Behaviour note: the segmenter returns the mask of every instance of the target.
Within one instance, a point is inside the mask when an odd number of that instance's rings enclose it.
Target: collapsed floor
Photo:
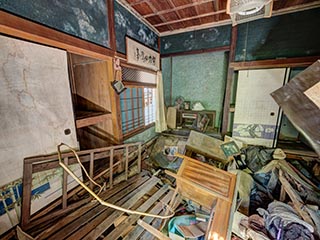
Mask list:
[[[235,214],[229,214],[234,223],[227,227],[233,239],[319,239],[320,219],[319,207],[320,203],[320,166],[318,156],[308,151],[278,150],[254,146],[244,146],[236,153],[222,157],[219,145],[233,141],[229,139],[224,142],[214,138],[206,140],[212,141],[212,152],[205,151],[211,145],[206,141],[206,145],[197,149],[190,137],[163,134],[136,149],[126,148],[119,150],[113,150],[113,163],[115,167],[112,171],[113,176],[110,183],[110,164],[109,171],[94,169],[94,176],[99,176],[96,180],[101,183],[106,182],[112,186],[99,195],[104,200],[126,208],[155,214],[164,215],[168,213],[165,207],[176,193],[174,189],[177,185],[176,179],[168,174],[164,170],[177,172],[181,166],[182,159],[174,155],[177,153],[183,153],[202,162],[233,173],[237,174],[237,201]],[[132,215],[110,208],[102,206],[80,187],[74,195],[67,195],[67,208],[61,207],[62,200],[58,203],[52,203],[45,209],[31,216],[27,224],[17,229],[18,239],[149,239],[164,238],[164,234],[169,235],[171,239],[183,239],[187,238],[200,239],[209,238],[210,221],[218,211],[223,209],[200,206],[196,198],[180,195],[181,200],[176,200],[173,207],[176,211],[175,217],[167,221],[150,217],[145,217],[138,215]],[[105,162],[112,157],[105,152],[93,154],[99,166],[106,166]],[[162,232],[151,232],[141,225],[141,221]],[[144,171],[140,172],[137,151],[141,154],[140,160]],[[76,163],[69,157],[70,162]]]

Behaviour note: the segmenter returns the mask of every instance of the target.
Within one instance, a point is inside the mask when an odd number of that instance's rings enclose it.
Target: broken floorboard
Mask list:
[[[27,233],[36,239],[113,239],[124,238],[133,234],[138,237],[145,232],[143,231],[136,232],[137,227],[135,225],[142,215],[129,215],[124,212],[120,211],[100,205],[97,201],[91,201],[75,210],[71,213],[65,216],[61,216],[58,220],[48,222],[46,226],[30,229]],[[163,213],[164,203],[168,203],[173,195],[173,191],[169,189],[168,185],[159,186],[160,181],[157,177],[148,175],[144,173],[131,178],[127,181],[119,184],[101,194],[101,198],[106,201],[128,209],[146,212],[156,214]],[[154,218],[147,217],[143,217],[144,221],[149,218],[150,223]],[[130,240],[135,238],[128,237]]]

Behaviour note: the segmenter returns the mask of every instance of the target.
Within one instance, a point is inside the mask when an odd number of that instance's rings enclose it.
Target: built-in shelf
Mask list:
[[[104,112],[86,111],[76,111],[76,127],[79,128],[80,128],[96,124],[104,121],[111,118],[111,113],[109,112]]]

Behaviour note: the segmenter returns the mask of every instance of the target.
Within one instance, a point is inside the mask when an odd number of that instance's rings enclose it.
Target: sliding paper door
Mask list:
[[[280,108],[270,95],[270,93],[284,85],[286,77],[286,69],[284,68],[275,69],[251,70],[239,71],[236,99],[235,114],[233,128],[233,137],[234,137],[248,144],[261,145],[269,147],[274,147],[280,120]]]

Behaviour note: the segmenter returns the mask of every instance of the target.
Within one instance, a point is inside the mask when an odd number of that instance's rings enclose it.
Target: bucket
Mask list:
[[[168,226],[168,230],[170,239],[177,240],[185,240],[183,239],[192,240],[203,240],[204,238],[204,236],[203,236],[196,238],[184,238],[183,236],[177,227],[177,225],[186,225],[184,226],[192,225],[198,223],[195,216],[193,215],[182,215],[180,216],[174,217],[169,221]]]

